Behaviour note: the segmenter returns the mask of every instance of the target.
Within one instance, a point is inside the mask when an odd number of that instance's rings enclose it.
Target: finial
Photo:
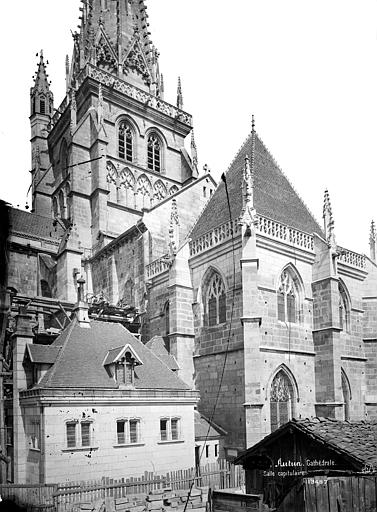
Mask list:
[[[255,124],[254,113],[252,116],[252,130],[254,133],[255,129]]]
[[[41,49],[40,52],[40,60],[43,60],[43,49]]]
[[[206,174],[210,174],[211,171],[208,165],[209,164],[204,164],[203,169]]]
[[[335,236],[334,229],[334,222],[331,205],[329,193],[326,188],[324,195],[323,217],[324,221],[324,229],[326,240],[330,244],[332,248],[336,248]]]
[[[182,78],[178,77],[177,97],[177,106],[181,111],[183,108],[183,97],[182,90],[181,79]]]
[[[376,228],[374,220],[371,221],[370,236],[370,240],[369,238],[370,246],[370,256],[371,260],[376,261],[376,245],[377,235]]]

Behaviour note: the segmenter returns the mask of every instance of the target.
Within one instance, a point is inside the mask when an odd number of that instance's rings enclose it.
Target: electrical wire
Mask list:
[[[228,335],[227,340],[224,361],[217,393],[212,413],[209,422],[208,428],[203,446],[199,456],[199,459],[195,469],[195,476],[191,483],[183,512],[186,512],[187,506],[189,502],[194,484],[197,479],[201,475],[198,475],[200,464],[208,439],[213,420],[215,415],[219,399],[229,352],[229,347],[233,323],[235,300],[235,274],[236,276],[235,249],[234,231],[231,227],[232,250],[233,272],[233,282],[232,301]],[[225,173],[223,173],[221,178],[224,182],[230,221],[232,223],[232,216],[229,196]]]

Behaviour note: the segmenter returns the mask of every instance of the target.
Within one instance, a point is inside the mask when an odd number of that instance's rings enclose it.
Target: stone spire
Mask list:
[[[334,222],[331,205],[329,194],[326,188],[324,195],[323,217],[324,221],[324,230],[326,241],[330,244],[332,248],[336,248],[335,234],[334,229]]]
[[[195,143],[194,129],[192,129],[191,136],[191,154],[193,167],[196,172],[197,175],[198,173],[198,158],[196,142]]]
[[[38,68],[34,78],[34,84],[31,88],[30,92],[31,100],[31,115],[37,114],[44,115],[51,117],[53,110],[53,95],[50,89],[50,84],[48,80],[48,76],[46,66],[47,63],[44,62],[43,50],[38,54],[40,58],[38,65]]]
[[[376,228],[374,220],[371,221],[370,236],[369,240],[370,248],[370,256],[371,260],[376,261],[376,243],[377,235]]]
[[[160,92],[161,82],[158,61],[159,55],[150,38],[148,16],[144,0],[80,0],[82,2],[79,33],[74,33],[74,50],[72,62],[71,75],[73,81],[84,67],[89,63],[114,75],[119,77],[140,88],[158,96]]]
[[[182,78],[178,77],[177,96],[177,107],[182,110],[183,108],[183,97],[182,90],[181,79]]]

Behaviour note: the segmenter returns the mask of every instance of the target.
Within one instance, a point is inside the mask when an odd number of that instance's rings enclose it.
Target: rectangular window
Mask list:
[[[166,419],[161,419],[160,422],[160,433],[161,441],[165,441],[168,440],[168,420]]]
[[[209,456],[209,447],[210,446],[206,445],[206,458],[210,457]]]
[[[81,424],[81,444],[83,447],[90,446],[91,442],[90,435],[90,423],[88,422],[84,422],[82,423]]]
[[[122,420],[123,421],[117,421],[117,443],[120,444],[125,444],[126,442],[126,422]]]
[[[218,449],[219,445],[217,443],[215,446],[215,457],[219,456],[218,455]]]
[[[138,421],[136,420],[130,420],[129,425],[129,431],[130,439],[130,443],[136,443],[139,441],[138,436]]]
[[[76,447],[76,423],[71,422],[66,424],[67,445],[68,448],[71,448]]]
[[[30,448],[35,449],[40,449],[40,423],[37,421],[33,421],[31,424],[30,446]]]
[[[177,419],[172,419],[171,422],[171,439],[174,440],[178,440],[179,438],[179,420]]]

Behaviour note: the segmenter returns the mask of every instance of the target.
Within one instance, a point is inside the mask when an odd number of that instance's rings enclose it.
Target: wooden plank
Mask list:
[[[308,478],[304,479],[304,499],[306,507],[305,512],[319,512],[321,511],[317,511],[316,499],[315,488],[315,484],[310,482],[315,481],[311,478]]]

